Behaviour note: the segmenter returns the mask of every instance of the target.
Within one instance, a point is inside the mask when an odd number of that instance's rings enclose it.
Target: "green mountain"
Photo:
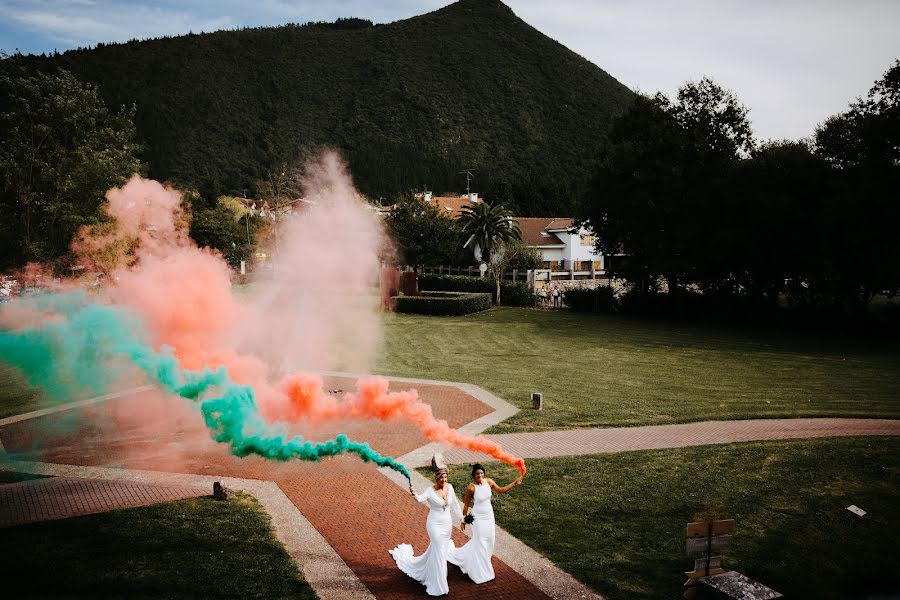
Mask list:
[[[474,171],[473,188],[489,199],[509,202],[523,215],[570,214],[613,117],[631,101],[633,93],[600,68],[529,26],[498,0],[462,0],[435,12],[382,26],[354,18],[330,24],[288,25],[104,45],[48,57],[15,57],[40,69],[68,68],[80,79],[96,84],[109,108],[136,104],[136,123],[151,177],[198,189],[209,198],[221,193],[254,194],[256,182],[280,164],[295,162],[322,145],[342,149],[359,189],[375,199],[427,186],[437,192],[464,190],[463,168]]]

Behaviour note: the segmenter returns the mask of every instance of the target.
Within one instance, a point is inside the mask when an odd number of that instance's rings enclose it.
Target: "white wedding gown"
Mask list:
[[[474,583],[479,584],[493,580],[495,576],[491,561],[495,543],[495,521],[491,501],[492,493],[488,483],[484,482],[475,486],[473,505],[469,512],[474,516],[471,539],[463,546],[459,548],[452,548],[449,553],[448,559],[452,564],[456,565],[471,578]]]
[[[409,544],[401,544],[389,551],[400,570],[425,586],[428,595],[437,596],[449,593],[447,578],[447,566],[448,554],[455,549],[451,536],[454,517],[457,523],[462,519],[461,509],[452,485],[448,484],[446,503],[431,486],[416,496],[416,501],[426,503],[430,509],[426,523],[426,528],[430,542],[425,552],[419,556],[413,556],[413,547]]]

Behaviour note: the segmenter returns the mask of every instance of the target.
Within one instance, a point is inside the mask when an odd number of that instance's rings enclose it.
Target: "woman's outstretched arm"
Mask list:
[[[490,486],[493,491],[499,494],[505,494],[513,488],[521,484],[522,480],[522,476],[521,476],[505,486],[501,487],[496,484],[492,479],[488,480]]]

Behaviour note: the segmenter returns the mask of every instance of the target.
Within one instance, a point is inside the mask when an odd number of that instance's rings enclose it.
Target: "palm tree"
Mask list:
[[[508,213],[507,209],[502,204],[490,205],[482,201],[482,203],[464,206],[458,218],[463,225],[463,232],[467,244],[473,241],[481,249],[482,259],[488,266],[489,271],[496,281],[496,303],[500,305],[500,279],[503,273],[497,273],[495,261],[502,253],[502,244],[521,239],[521,233],[517,224]]]

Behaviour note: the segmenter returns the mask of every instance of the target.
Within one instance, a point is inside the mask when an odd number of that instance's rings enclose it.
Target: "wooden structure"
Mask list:
[[[727,572],[721,565],[721,557],[713,553],[730,547],[735,524],[734,520],[715,520],[695,522],[687,524],[686,533],[687,538],[686,547],[687,554],[695,554],[700,553],[704,557],[695,559],[693,570],[685,573],[688,578],[684,586],[690,589],[683,596],[687,599],[695,598],[697,582],[701,578],[721,574]]]
[[[693,570],[685,573],[688,578],[685,583],[686,591],[683,596],[687,600],[702,599],[749,600],[770,600],[783,597],[781,594],[741,574],[722,567],[721,556],[714,553],[731,547],[735,521],[730,519],[702,521],[687,524],[686,533],[686,550],[688,554],[701,554],[700,558],[695,558]]]

